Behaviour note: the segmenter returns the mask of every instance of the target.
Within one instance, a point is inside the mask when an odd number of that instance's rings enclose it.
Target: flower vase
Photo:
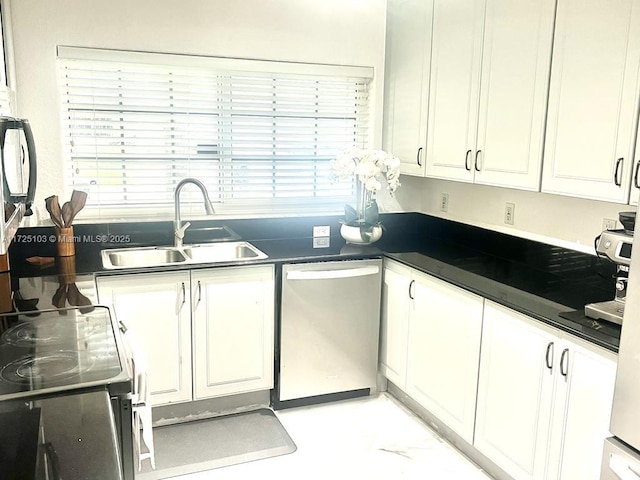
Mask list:
[[[370,235],[362,234],[359,226],[352,226],[343,224],[340,230],[341,236],[349,243],[359,245],[364,245],[371,244],[379,240],[382,235],[382,226],[379,225],[373,226]]]

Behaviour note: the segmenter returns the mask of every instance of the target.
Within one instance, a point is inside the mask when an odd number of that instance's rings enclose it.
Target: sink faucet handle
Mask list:
[[[185,222],[181,227],[175,230],[175,237],[180,240],[184,239],[186,229],[190,227],[192,223],[188,222]]]

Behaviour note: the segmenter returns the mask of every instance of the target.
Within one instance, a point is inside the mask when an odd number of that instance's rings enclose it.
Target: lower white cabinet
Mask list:
[[[274,269],[272,265],[258,265],[143,274],[128,274],[97,277],[99,303],[111,306],[117,318],[135,333],[146,357],[153,406],[273,388],[274,324]]]
[[[273,385],[274,303],[274,286],[273,269],[270,265],[254,268],[242,267],[220,270],[198,270],[191,273],[194,292],[193,316],[194,400],[242,392],[270,389]]]
[[[472,443],[474,424],[482,318],[483,298],[440,280],[388,260],[385,264],[383,289],[381,371],[394,383],[468,442]]]
[[[473,445],[515,479],[567,479],[596,480],[600,478],[600,464],[604,439],[608,434],[609,417],[611,411],[616,365],[614,354],[565,334],[540,322],[490,301],[486,301],[483,326],[475,437]]]
[[[381,301],[382,305],[381,312],[380,352],[379,359],[381,374],[401,389],[406,391],[406,381],[409,319],[411,308],[411,301],[409,294],[412,278],[412,269],[395,262],[385,260],[384,264]]]
[[[123,322],[126,328],[133,331],[146,357],[150,388],[150,397],[153,405],[187,401],[192,400],[191,355],[190,275],[187,271],[143,274],[130,274],[97,278],[98,299],[101,304],[110,306],[119,321]]]
[[[616,355],[534,319],[392,260],[385,260],[382,303],[380,370],[383,375],[516,480],[599,480],[604,438],[608,437],[616,370]]]

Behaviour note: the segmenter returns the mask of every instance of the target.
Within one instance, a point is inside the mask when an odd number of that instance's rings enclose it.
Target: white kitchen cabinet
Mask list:
[[[433,27],[426,175],[431,177],[533,190],[539,189],[553,26],[555,0],[530,0],[515,2],[504,0],[435,0]]]
[[[152,405],[158,405],[192,400],[191,355],[190,276],[188,271],[172,272],[110,276],[101,276],[97,278],[98,297],[100,303],[111,307],[117,319],[134,332],[146,356]]]
[[[385,59],[385,97],[383,147],[401,160],[401,173],[422,176],[425,170],[426,125],[428,100],[430,55],[431,47],[432,0],[389,0],[387,6],[387,25]]]
[[[274,279],[273,266],[261,266],[198,270],[192,272],[193,312],[194,400],[236,393],[271,389],[273,384],[274,302]]]
[[[406,391],[406,377],[409,318],[411,304],[408,291],[411,284],[411,268],[391,261],[386,261],[383,276],[381,302],[382,300],[380,347],[380,370],[382,374],[401,389]]]
[[[407,393],[469,443],[473,441],[477,392],[483,305],[481,297],[425,274],[415,273],[413,287],[411,293],[413,310],[410,314],[407,371]]]
[[[477,121],[477,110],[479,94],[483,28],[485,4],[484,0],[435,0],[432,40],[432,56],[430,76],[429,107],[427,145],[427,176],[432,177],[472,182],[473,178]]]
[[[558,366],[560,370],[556,374],[556,389],[553,406],[549,466],[546,478],[550,480],[578,479],[585,480],[600,480],[603,440],[610,436],[609,428],[616,372],[616,354],[576,339],[563,341]]]
[[[630,200],[629,204],[637,206],[640,202],[640,134],[638,134],[636,140],[634,159],[635,164],[633,168],[631,184]],[[640,130],[640,124],[639,126],[639,132]]]
[[[213,268],[144,274],[128,274],[98,277],[96,281],[100,303],[112,306],[117,318],[136,333],[147,360],[152,405],[156,406],[170,403],[270,389],[273,385],[274,328],[274,265]]]
[[[457,433],[471,443],[473,437],[483,300],[475,295],[398,263],[386,260],[385,267],[383,293],[381,345],[381,372],[390,380]]]
[[[552,357],[557,353],[559,339],[553,330],[522,315],[486,300],[483,326],[475,437],[473,445],[515,479],[543,479],[546,463],[547,437],[551,414],[554,381]]]
[[[640,0],[558,0],[544,157],[542,191],[627,204],[633,165],[632,153],[634,146],[638,107],[640,100]]]
[[[599,479],[602,443],[607,435],[608,419],[611,410],[615,369],[614,355],[570,336],[526,316],[486,300],[483,327],[476,425],[474,446],[515,479]]]

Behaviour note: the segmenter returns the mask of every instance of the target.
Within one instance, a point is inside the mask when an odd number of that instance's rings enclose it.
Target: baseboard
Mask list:
[[[506,473],[499,467],[481,453],[472,445],[468,443],[438,419],[430,412],[423,407],[416,401],[395,385],[390,380],[387,384],[387,392],[414,413],[441,437],[483,470],[487,474],[496,480],[513,480],[513,478]]]
[[[197,420],[262,408],[269,408],[270,402],[270,390],[261,391],[248,393],[180,403],[158,406],[152,408],[153,422],[153,426],[158,426],[169,425],[188,421]]]

